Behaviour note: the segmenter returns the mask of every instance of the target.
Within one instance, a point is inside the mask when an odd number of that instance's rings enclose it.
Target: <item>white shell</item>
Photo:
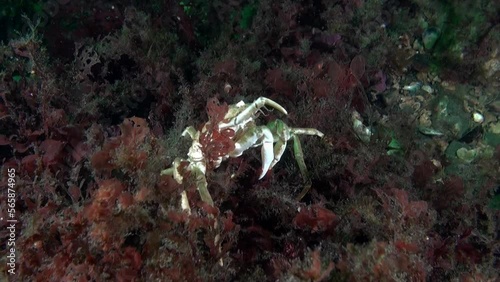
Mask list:
[[[434,92],[433,88],[429,85],[424,85],[422,86],[422,90],[423,90],[428,93],[431,94]]]
[[[229,93],[231,91],[232,87],[227,81],[224,86],[224,91],[225,93]]]
[[[372,135],[372,133],[371,128],[364,125],[362,121],[362,119],[360,115],[357,111],[352,112],[353,127],[354,131],[363,142],[369,142]]]
[[[485,122],[484,121],[484,117],[481,113],[477,112],[474,112],[473,114],[473,118],[474,122],[479,123]]]
[[[410,84],[403,87],[403,90],[410,91],[415,91],[421,88],[422,84],[421,82],[414,82],[410,83]]]

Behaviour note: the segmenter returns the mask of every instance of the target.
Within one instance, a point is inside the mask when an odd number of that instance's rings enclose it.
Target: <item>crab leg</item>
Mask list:
[[[311,188],[312,184],[312,182],[309,176],[307,168],[305,162],[303,153],[302,148],[299,137],[297,135],[293,135],[294,145],[293,143],[294,154],[297,164],[304,180],[304,187],[301,192],[297,197],[296,200],[299,201],[308,193]]]
[[[213,207],[214,203],[212,198],[208,190],[208,183],[207,183],[204,170],[197,167],[193,167],[191,171],[191,172],[194,176],[198,192],[202,201],[208,204]]]
[[[274,108],[287,116],[287,111],[280,105],[276,102],[268,98],[260,97],[248,106],[237,115],[226,123],[219,123],[219,129],[223,129],[232,127],[244,123],[248,120],[253,118],[254,116],[262,107],[267,106]]]
[[[192,126],[187,126],[183,132],[182,132],[181,136],[186,137],[184,136],[188,136],[193,140],[198,140],[199,136],[199,132]]]
[[[324,136],[324,133],[316,129],[312,128],[290,128],[292,135],[313,135],[317,136],[321,138]]]
[[[267,124],[267,126],[273,133],[275,137],[274,153],[274,157],[273,161],[270,166],[270,168],[273,168],[275,164],[279,161],[285,150],[287,141],[291,139],[298,140],[297,135],[313,135],[321,137],[325,135],[318,130],[313,128],[291,128],[286,125],[281,119],[277,119]],[[300,147],[300,143],[298,146]]]
[[[324,134],[316,129],[308,128],[289,128],[290,134],[283,134],[282,137],[277,140],[274,146],[274,158],[270,166],[271,170],[280,159],[283,154],[286,148],[286,143],[290,138],[294,138],[294,153],[301,172],[305,179],[306,179],[307,170],[305,166],[301,145],[297,135],[315,135],[323,138]]]

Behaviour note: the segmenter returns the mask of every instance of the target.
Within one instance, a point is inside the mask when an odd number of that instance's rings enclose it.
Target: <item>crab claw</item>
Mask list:
[[[252,103],[247,106],[240,112],[235,116],[230,119],[227,123],[219,123],[219,129],[223,129],[231,127],[240,125],[253,118],[258,111],[265,106],[271,107],[286,115],[288,114],[286,110],[281,105],[274,101],[268,98],[260,97]],[[243,106],[244,104],[239,106]]]
[[[259,97],[254,103],[256,107],[260,109],[262,107],[266,105],[272,107],[276,109],[282,113],[286,115],[288,114],[286,110],[281,105],[274,101],[268,98],[263,97]]]
[[[270,130],[266,128],[262,129],[263,134],[262,145],[261,149],[261,153],[262,171],[259,177],[259,180],[263,178],[267,173],[269,171],[274,160],[274,155],[273,136]]]
[[[265,126],[260,126],[248,131],[235,142],[235,149],[227,156],[232,157],[238,157],[242,155],[244,151],[248,149],[253,147],[262,146],[261,149],[262,171],[259,177],[259,180],[263,178],[271,167],[274,159],[274,150],[273,145],[274,141],[273,134],[270,129]]]

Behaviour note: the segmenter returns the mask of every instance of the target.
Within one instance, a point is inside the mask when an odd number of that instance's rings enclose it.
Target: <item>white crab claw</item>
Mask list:
[[[281,105],[274,101],[268,98],[262,97],[261,97],[257,99],[255,103],[258,108],[260,108],[266,105],[272,107],[276,109],[282,113],[286,115],[288,114],[286,110]]]
[[[233,117],[228,122],[224,123],[222,122],[218,124],[219,129],[223,129],[241,125],[243,125],[250,121],[254,120],[256,114],[262,107],[268,106],[273,108],[286,115],[288,114],[286,110],[281,105],[274,101],[268,98],[260,97],[252,103],[245,107],[245,103],[241,101],[235,107],[238,108],[246,107]]]
[[[269,129],[265,128],[262,128],[262,142],[261,155],[262,167],[262,171],[259,177],[259,180],[263,178],[267,173],[269,170],[274,159],[273,137],[272,133]]]

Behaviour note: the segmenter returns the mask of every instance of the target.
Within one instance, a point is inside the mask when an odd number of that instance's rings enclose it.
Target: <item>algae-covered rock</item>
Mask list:
[[[494,150],[492,146],[482,145],[475,147],[471,147],[470,145],[460,142],[456,141],[452,141],[445,150],[445,154],[448,160],[452,163],[470,163],[476,160],[492,158],[494,154]]]
[[[489,208],[497,210],[500,210],[500,195],[495,195],[490,201],[489,205],[488,206]]]
[[[465,149],[468,150],[471,148],[468,145],[457,141],[452,141],[448,146],[445,151],[445,154],[448,160],[452,161],[457,159],[457,151],[461,149]]]
[[[478,156],[478,149],[471,149],[461,148],[456,151],[456,153],[457,157],[461,160],[467,163],[469,163],[475,160]]]
[[[493,147],[500,145],[500,122],[496,122],[489,125],[486,131],[483,136],[483,139],[485,143]]]
[[[439,29],[432,27],[430,27],[425,30],[422,35],[422,39],[424,47],[427,50],[431,50],[434,46],[440,35],[440,33]]]
[[[491,132],[486,132],[483,137],[485,143],[491,146],[495,147],[499,145],[500,145],[500,134],[496,134]]]
[[[471,114],[464,110],[463,101],[456,93],[448,93],[444,91],[434,100],[434,103],[432,117],[432,128],[437,131],[445,133],[454,139],[460,139],[472,129],[476,124],[472,121]]]

